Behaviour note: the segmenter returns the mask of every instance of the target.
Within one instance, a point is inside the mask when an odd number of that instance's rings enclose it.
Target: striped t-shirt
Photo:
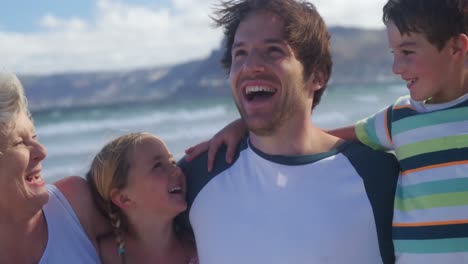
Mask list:
[[[361,142],[377,149],[394,151],[400,163],[401,171],[395,196],[393,224],[393,237],[395,249],[396,263],[445,263],[468,263],[468,94],[451,102],[442,104],[426,104],[412,100],[409,96],[400,97],[394,104],[363,120],[356,123],[356,134]]]

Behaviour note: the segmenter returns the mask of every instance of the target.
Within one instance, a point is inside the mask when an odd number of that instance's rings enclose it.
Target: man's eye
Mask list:
[[[154,164],[153,167],[154,168],[158,168],[162,165],[160,164],[162,163],[158,162]]]
[[[270,54],[273,53],[283,54],[284,53],[282,49],[278,47],[274,46],[271,47],[270,48],[269,46],[268,51]]]
[[[244,50],[235,50],[233,53],[233,58],[244,56],[248,53]]]
[[[400,52],[404,55],[409,55],[415,53],[412,51],[404,50]]]

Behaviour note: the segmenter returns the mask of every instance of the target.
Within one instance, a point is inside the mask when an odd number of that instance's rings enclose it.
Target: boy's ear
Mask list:
[[[112,202],[120,208],[122,209],[129,208],[133,205],[133,202],[123,190],[120,190],[115,188],[111,191],[110,196]]]
[[[453,55],[458,55],[465,60],[467,56],[468,50],[468,36],[465,34],[459,34],[459,35],[453,38],[451,42]]]

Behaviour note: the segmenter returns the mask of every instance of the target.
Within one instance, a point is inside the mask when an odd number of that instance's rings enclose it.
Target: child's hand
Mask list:
[[[185,150],[186,156],[185,160],[190,161],[202,153],[208,150],[208,171],[211,172],[212,170],[216,154],[216,153],[223,143],[227,145],[226,157],[225,155],[226,162],[231,163],[235,154],[236,148],[238,144],[246,133],[246,128],[244,123],[241,119],[237,119],[229,124],[220,131],[211,139],[200,143]]]

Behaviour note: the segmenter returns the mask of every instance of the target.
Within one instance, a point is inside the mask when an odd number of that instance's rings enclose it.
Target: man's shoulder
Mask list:
[[[217,151],[214,163],[213,169],[210,173],[207,168],[208,156],[206,151],[188,163],[183,157],[177,164],[181,168],[185,175],[187,184],[186,196],[188,207],[186,211],[177,217],[177,222],[181,227],[181,228],[191,232],[189,220],[189,214],[193,203],[200,192],[204,189],[206,185],[218,175],[229,169],[238,159],[242,150],[246,149],[247,144],[245,139],[238,144],[234,158],[232,163],[230,164],[225,161],[225,157],[227,149],[224,145]]]
[[[394,154],[391,153],[373,149],[359,142],[346,142],[341,152],[349,159],[356,169],[361,168],[368,170],[380,170],[391,169],[392,172],[399,172],[399,164]]]
[[[225,157],[227,149],[226,146],[223,146],[217,151],[213,168],[212,172],[208,172],[207,165],[208,156],[206,152],[200,155],[188,163],[183,157],[178,164],[186,176],[187,186],[187,199],[189,202],[189,207],[200,191],[213,179],[227,170],[236,163],[240,156],[242,151],[246,149],[247,145],[246,140],[242,140],[237,146],[235,155],[232,163],[226,162]]]
[[[197,174],[197,177],[206,176],[211,176],[219,174],[227,169],[233,165],[238,159],[242,151],[247,148],[247,142],[245,138],[237,145],[235,154],[232,163],[228,163],[225,158],[227,150],[227,146],[223,145],[217,150],[213,166],[213,170],[209,173],[207,168],[208,160],[208,155],[207,151],[201,154],[189,162],[183,158],[178,162],[178,166],[182,168],[185,174],[193,175]]]

